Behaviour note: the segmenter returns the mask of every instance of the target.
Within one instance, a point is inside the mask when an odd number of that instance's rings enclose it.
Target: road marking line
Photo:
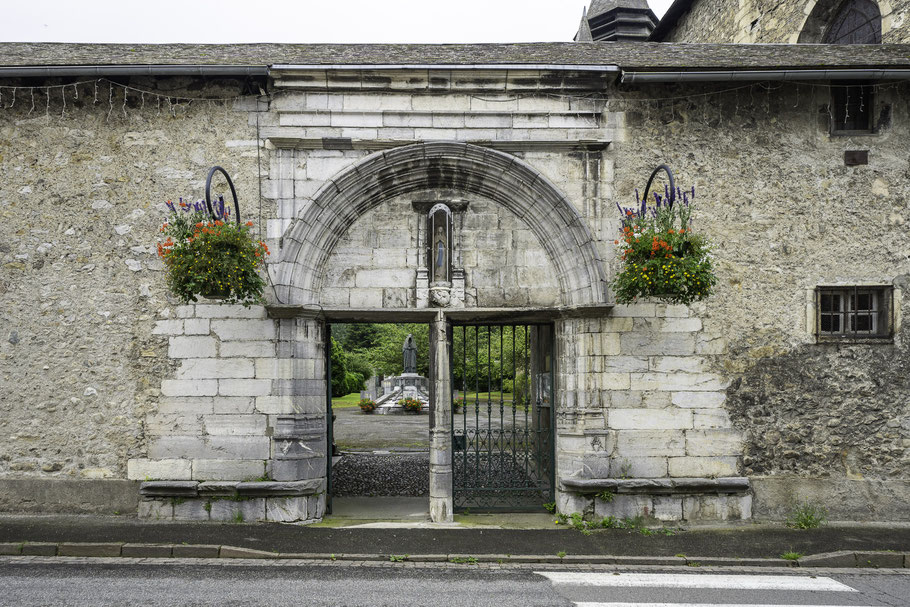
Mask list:
[[[643,603],[613,602],[609,603],[593,602],[575,602],[576,607],[870,607],[868,606],[846,606],[824,605],[808,605],[752,604],[745,604],[741,603],[733,604],[726,603],[722,604],[713,603],[709,604],[701,603]]]
[[[569,572],[535,572],[547,578],[554,584],[560,584],[584,586],[670,588],[729,589],[740,590],[772,590],[858,592],[853,588],[827,577],[813,577],[773,575],[738,575],[692,574],[587,573]]]

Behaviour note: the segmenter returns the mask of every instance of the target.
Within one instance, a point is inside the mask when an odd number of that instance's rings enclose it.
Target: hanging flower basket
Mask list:
[[[184,303],[196,302],[199,297],[219,300],[224,303],[239,303],[245,306],[261,302],[265,282],[259,271],[270,252],[264,242],[255,239],[251,231],[253,222],[240,223],[236,192],[226,172],[219,167],[212,167],[206,185],[206,199],[190,203],[179,200],[177,206],[169,200],[166,204],[170,213],[160,229],[161,237],[157,247],[159,257],[163,260],[167,273],[167,281],[170,291]],[[231,217],[231,210],[221,197],[213,204],[210,195],[211,180],[216,171],[223,172],[234,196],[235,219]]]
[[[674,186],[671,173],[663,164],[652,176],[640,201],[636,189],[636,208],[620,208],[622,235],[614,243],[620,246],[622,269],[611,284],[617,303],[628,304],[639,298],[652,298],[666,303],[687,304],[702,300],[710,295],[716,282],[708,242],[703,236],[693,233],[691,225],[695,190],[684,192]],[[654,194],[654,206],[648,207],[647,193],[653,176],[662,168],[667,169],[671,185],[665,188],[664,195]]]

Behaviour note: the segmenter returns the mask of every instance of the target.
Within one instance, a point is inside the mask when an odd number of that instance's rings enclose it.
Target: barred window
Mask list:
[[[892,336],[891,310],[892,306],[892,288],[885,286],[853,286],[849,287],[820,287],[816,288],[817,334],[819,338],[848,339],[866,338],[871,339],[886,339]]]

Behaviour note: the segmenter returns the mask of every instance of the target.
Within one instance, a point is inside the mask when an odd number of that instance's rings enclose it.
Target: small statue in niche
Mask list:
[[[447,280],[448,278],[447,241],[443,226],[437,224],[433,242],[434,259],[433,270],[433,277],[434,281]]]
[[[403,373],[408,374],[417,374],[417,349],[412,334],[409,333],[403,345],[403,349],[402,353],[403,357]]]

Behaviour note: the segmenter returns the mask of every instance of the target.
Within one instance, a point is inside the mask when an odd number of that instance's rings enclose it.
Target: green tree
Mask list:
[[[371,323],[357,323],[344,325],[345,331],[343,337],[339,337],[339,340],[347,351],[351,352],[367,350],[374,348],[378,344],[379,329],[379,325]]]

